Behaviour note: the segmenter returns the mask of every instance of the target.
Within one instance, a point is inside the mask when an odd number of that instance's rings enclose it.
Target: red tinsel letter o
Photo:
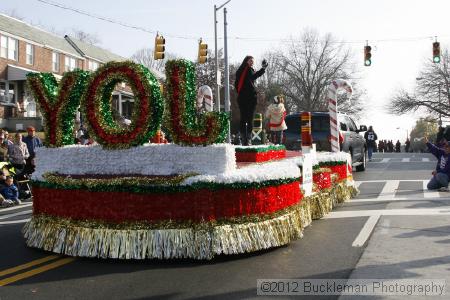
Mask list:
[[[96,141],[104,147],[118,149],[141,145],[149,141],[152,136],[154,136],[161,123],[164,106],[160,91],[159,83],[155,77],[148,69],[143,66],[129,61],[124,62],[111,62],[106,64],[100,68],[92,75],[82,101],[82,109],[86,119],[90,125],[89,128]],[[130,85],[134,95],[134,109],[130,126],[121,126],[114,120],[111,95],[116,84],[121,82],[126,82]]]

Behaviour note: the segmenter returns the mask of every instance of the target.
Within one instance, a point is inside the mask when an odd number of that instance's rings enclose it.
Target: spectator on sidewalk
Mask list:
[[[444,144],[443,148],[438,147],[429,142],[427,137],[425,139],[426,145],[431,153],[438,159],[438,161],[436,168],[432,173],[433,176],[429,182],[428,181],[427,188],[430,190],[434,190],[438,189],[441,191],[448,191],[448,187],[450,175],[450,146],[448,143]]]
[[[400,153],[401,151],[401,144],[399,140],[398,139],[395,145],[395,151],[396,153]]]
[[[31,174],[34,170],[35,166],[34,161],[36,148],[41,147],[42,147],[42,143],[40,139],[40,138],[35,135],[35,129],[32,125],[27,128],[28,135],[21,140],[27,145],[29,156],[26,160],[26,163],[27,173]]]
[[[377,136],[375,132],[374,131],[372,126],[369,126],[369,128],[366,132],[364,136],[365,140],[366,138],[366,142],[368,153],[368,157],[370,162],[372,159],[373,150],[376,145],[375,141],[377,140]]]
[[[15,204],[21,204],[21,202],[19,199],[19,194],[18,189],[13,183],[13,178],[10,176],[8,176],[5,181],[6,185],[0,192],[3,197],[7,200],[9,200]]]
[[[30,155],[29,154],[27,146],[23,141],[22,143],[22,137],[21,133],[16,133],[14,143],[12,149],[11,147],[11,152],[8,153],[10,162],[11,162],[13,166],[19,169],[23,169],[25,165],[26,161]]]
[[[405,151],[407,154],[410,150],[410,144],[411,144],[409,139],[408,137],[405,143]]]

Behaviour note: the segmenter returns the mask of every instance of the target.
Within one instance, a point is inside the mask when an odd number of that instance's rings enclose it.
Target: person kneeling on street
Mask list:
[[[425,141],[427,146],[429,150],[438,160],[436,168],[432,173],[433,176],[429,182],[428,181],[427,188],[430,190],[434,190],[438,189],[441,191],[448,191],[449,180],[450,176],[450,146],[447,142],[443,144],[442,148],[436,146],[429,142],[427,137],[425,137]]]

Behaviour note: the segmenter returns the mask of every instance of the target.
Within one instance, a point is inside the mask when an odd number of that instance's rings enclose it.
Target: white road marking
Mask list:
[[[368,180],[356,181],[359,182],[363,183],[366,182],[382,182],[397,181],[414,182],[422,181],[425,179],[403,179],[401,180]]]
[[[425,158],[421,158],[421,161],[411,161],[411,158],[409,157],[405,157],[407,158],[402,158],[400,162],[399,160],[394,161],[390,161],[394,159],[400,159],[398,158],[384,158],[380,161],[372,161],[371,163],[381,164],[382,163],[390,163],[388,162],[397,163],[402,163],[406,162],[411,163],[430,162],[430,158],[426,157]]]
[[[27,211],[23,211],[11,214],[4,215],[0,216],[0,220],[5,219],[6,219],[17,216],[24,215],[32,213],[32,210],[25,210]]]
[[[369,237],[378,221],[380,217],[380,215],[372,215],[368,219],[358,235],[355,239],[352,244],[352,247],[362,247],[365,243]]]
[[[6,221],[0,222],[0,225],[4,225],[13,224],[25,223],[29,221],[30,219],[29,217],[28,219],[24,219],[11,221]]]
[[[32,205],[32,203],[23,203],[23,204],[16,206],[5,208],[0,208],[0,213],[5,211],[16,210],[22,208],[27,207]]]
[[[388,180],[382,190],[378,197],[375,199],[380,200],[390,200],[394,198],[395,196],[395,192],[398,188],[399,184],[399,180]]]
[[[440,197],[440,193],[437,191],[429,191],[427,188],[428,180],[424,180],[423,183],[424,194],[424,198],[438,198]]]
[[[322,219],[325,219],[348,218],[353,217],[367,217],[379,215],[384,216],[412,216],[435,215],[450,215],[450,207],[446,208],[420,209],[396,209],[374,210],[368,210],[346,211],[337,211],[331,212]]]

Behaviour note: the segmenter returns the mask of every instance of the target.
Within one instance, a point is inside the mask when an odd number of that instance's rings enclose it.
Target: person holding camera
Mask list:
[[[240,112],[240,133],[243,146],[251,144],[251,134],[253,127],[253,116],[256,108],[257,100],[257,93],[255,87],[255,80],[264,74],[268,64],[266,60],[263,60],[261,69],[255,72],[253,68],[254,60],[253,56],[246,56],[237,71],[234,85],[238,94],[237,100]]]

